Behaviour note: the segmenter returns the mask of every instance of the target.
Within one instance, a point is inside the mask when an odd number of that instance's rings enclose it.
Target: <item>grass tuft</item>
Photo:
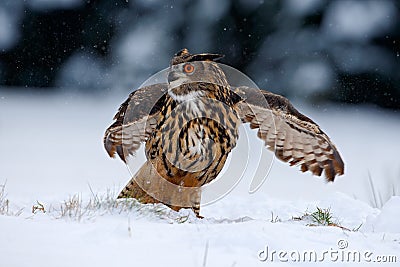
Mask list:
[[[313,217],[313,221],[319,225],[326,226],[332,225],[333,224],[332,219],[332,215],[330,211],[330,208],[324,209],[322,209],[318,207],[315,207],[318,209],[312,213],[311,214],[312,219]]]
[[[292,217],[292,220],[297,221],[303,221],[310,222],[305,225],[308,226],[331,226],[340,228],[347,231],[351,231],[351,230],[345,227],[341,226],[338,220],[334,220],[334,218],[330,208],[328,208],[324,209],[317,206],[315,211],[314,211],[310,213],[306,211],[302,216],[298,217]],[[359,227],[353,230],[354,231],[358,231],[358,229],[362,226],[360,225]]]
[[[271,218],[270,222],[273,223],[281,222],[281,220],[278,216],[274,216],[274,214],[271,210]]]
[[[6,199],[5,192],[5,185],[0,185],[0,214],[2,215],[6,215],[9,211],[9,201],[10,200]]]
[[[385,188],[382,188],[382,183],[380,187],[379,184],[374,183],[374,179],[372,177],[370,172],[368,170],[368,184],[371,192],[369,193],[370,197],[369,201],[371,206],[375,208],[382,208],[387,201],[393,196],[400,196],[400,179],[398,179],[400,175],[400,174],[397,176],[391,178],[393,179],[388,179],[386,183],[384,184]]]
[[[45,214],[57,219],[67,219],[75,221],[81,221],[92,220],[100,216],[108,214],[114,215],[121,214],[132,216],[135,218],[148,218],[152,219],[163,220],[169,223],[191,223],[198,220],[193,211],[187,209],[177,212],[172,210],[163,204],[143,204],[134,199],[117,199],[116,195],[113,191],[109,190],[104,194],[97,194],[90,188],[91,194],[88,198],[84,198],[79,193],[71,196],[57,205],[45,205],[45,203],[38,201],[32,206],[31,210],[32,216],[39,214]],[[7,199],[5,191],[5,184],[0,186],[0,215],[13,216],[18,216],[23,213],[23,209],[19,209],[11,208],[9,199]]]
[[[136,218],[155,218],[167,221],[169,223],[190,223],[197,219],[192,211],[184,210],[177,212],[173,211],[163,204],[143,204],[134,199],[116,199],[116,194],[109,190],[104,194],[96,194],[91,190],[91,195],[88,200],[83,200],[80,194],[73,195],[59,205],[58,208],[49,208],[48,213],[59,219],[69,219],[77,221],[91,220],[103,215],[110,214],[114,215],[117,214],[132,215]]]
[[[6,198],[5,187],[6,185],[4,184],[2,185],[0,185],[0,215],[13,216],[18,216],[22,214],[23,210],[24,209],[19,209],[15,211],[10,208],[10,201]]]
[[[38,201],[37,200],[37,204],[33,205],[32,208],[32,213],[35,214],[38,212],[46,213],[46,211],[44,205]]]

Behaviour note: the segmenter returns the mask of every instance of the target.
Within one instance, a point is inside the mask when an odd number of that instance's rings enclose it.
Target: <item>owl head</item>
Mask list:
[[[203,95],[204,86],[199,86],[199,84],[214,84],[227,87],[229,86],[225,74],[218,64],[215,61],[223,57],[223,55],[206,53],[198,54],[190,54],[186,48],[180,51],[172,58],[168,74],[169,93],[175,100],[180,99],[184,100],[189,97],[193,98],[194,97]]]

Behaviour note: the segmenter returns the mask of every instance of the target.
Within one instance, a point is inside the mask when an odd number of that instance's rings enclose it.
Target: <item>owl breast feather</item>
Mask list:
[[[156,145],[145,145],[150,148],[147,154],[156,158],[163,162],[168,173],[172,176],[185,173],[190,173],[198,176],[199,181],[204,177],[208,177],[207,173],[212,173],[210,177],[214,177],[219,173],[223,166],[229,153],[236,144],[238,136],[238,121],[231,118],[236,118],[228,106],[222,103],[213,101],[212,105],[201,99],[193,99],[193,100],[182,102],[170,109],[166,107],[167,112],[158,125],[159,125],[148,142]]]

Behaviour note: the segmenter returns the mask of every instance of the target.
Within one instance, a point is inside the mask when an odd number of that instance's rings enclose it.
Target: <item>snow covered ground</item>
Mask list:
[[[400,261],[400,197],[389,197],[400,192],[400,167],[398,134],[400,130],[400,118],[398,114],[369,107],[339,106],[331,105],[316,107],[295,103],[298,109],[314,119],[335,142],[346,164],[345,175],[330,184],[274,160],[269,177],[255,194],[248,193],[251,176],[246,174],[237,187],[223,199],[202,207],[201,214],[206,218],[197,220],[187,209],[177,213],[149,205],[134,208],[129,211],[101,208],[88,215],[84,214],[80,220],[76,216],[60,218],[59,206],[72,196],[79,195],[85,204],[94,194],[106,195],[107,191],[118,192],[130,178],[128,170],[122,162],[108,158],[102,146],[102,135],[119,105],[127,95],[88,96],[67,94],[49,95],[28,94],[20,95],[4,92],[0,90],[0,185],[5,184],[5,198],[9,200],[9,213],[23,212],[18,216],[0,215],[0,266],[218,266],[309,265],[308,255],[313,255],[326,266],[353,265],[353,255],[360,255],[360,262],[368,262],[370,266],[379,265],[376,261],[397,261],[386,266],[397,266]],[[316,223],[303,215],[313,213],[317,207],[330,210],[334,222],[348,229],[332,226],[308,226]],[[42,203],[47,212],[32,213],[32,206]],[[238,174],[228,168],[227,175],[235,178]],[[262,143],[251,137],[251,144],[257,146]],[[295,261],[297,256],[304,254],[308,257]],[[144,156],[139,154],[137,160],[139,166]],[[237,148],[233,153],[242,153]]]

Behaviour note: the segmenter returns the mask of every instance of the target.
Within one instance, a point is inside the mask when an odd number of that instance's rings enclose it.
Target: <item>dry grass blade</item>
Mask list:
[[[135,199],[116,199],[115,193],[109,189],[105,194],[95,194],[91,189],[91,195],[88,200],[83,200],[81,195],[77,194],[70,197],[59,205],[59,208],[49,208],[48,213],[56,218],[62,219],[60,218],[75,220],[77,221],[88,220],[107,214],[131,214],[138,218],[143,217],[150,217],[165,220],[169,223],[189,223],[193,221],[194,214],[187,214],[183,212],[176,212],[171,210],[163,204],[141,204]]]
[[[8,214],[9,210],[9,200],[5,198],[5,185],[0,185],[0,213],[1,215],[5,215]]]
[[[13,211],[10,207],[10,201],[6,198],[5,187],[6,185],[4,184],[2,185],[0,185],[0,215],[14,216],[18,216],[22,214],[23,210],[24,209],[19,209],[15,211]]]

